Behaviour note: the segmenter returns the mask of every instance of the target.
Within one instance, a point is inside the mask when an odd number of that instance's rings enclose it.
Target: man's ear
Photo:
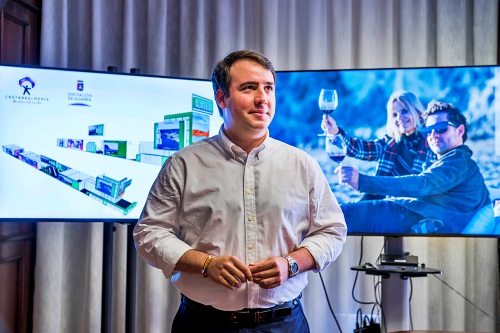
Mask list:
[[[462,137],[463,140],[463,136],[465,132],[465,125],[462,124],[458,126],[457,129],[459,136]]]
[[[227,98],[224,93],[221,89],[218,89],[216,92],[216,101],[218,105],[221,109],[225,109],[226,107],[226,100]]]

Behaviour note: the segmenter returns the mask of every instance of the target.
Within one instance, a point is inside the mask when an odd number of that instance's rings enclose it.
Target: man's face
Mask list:
[[[219,89],[216,93],[217,104],[223,109],[224,129],[234,134],[240,135],[251,134],[255,137],[265,135],[268,127],[274,117],[275,109],[275,84],[273,75],[271,71],[254,61],[247,59],[242,59],[234,63],[230,70],[231,84],[229,88],[229,97],[224,96],[224,93]]]
[[[459,124],[458,128],[448,124],[448,114],[443,112],[430,115],[426,121],[426,127],[432,129],[427,136],[427,140],[432,151],[439,157],[458,146],[463,144],[463,140],[462,138],[464,131],[464,126]],[[439,133],[440,131],[444,133]]]

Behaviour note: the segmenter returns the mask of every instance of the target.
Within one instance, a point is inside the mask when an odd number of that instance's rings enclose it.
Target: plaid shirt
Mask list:
[[[378,162],[375,175],[378,176],[391,176],[391,172],[394,168],[395,162],[402,146],[402,142],[398,142],[386,135],[383,139],[365,140],[354,138],[348,135],[343,129],[339,128],[339,133],[343,138],[347,146],[347,156],[362,160]],[[431,165],[436,159],[435,155],[429,148],[427,140],[419,133],[420,143],[417,151],[417,155],[412,166],[412,174],[419,174],[427,167]]]

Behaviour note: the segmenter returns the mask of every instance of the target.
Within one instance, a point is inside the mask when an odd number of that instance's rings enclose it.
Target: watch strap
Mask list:
[[[284,258],[287,259],[288,263],[288,278],[296,276],[299,272],[298,266],[297,262],[293,258],[288,255],[283,255]]]

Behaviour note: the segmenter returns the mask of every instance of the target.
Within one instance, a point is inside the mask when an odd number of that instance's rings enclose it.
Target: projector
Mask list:
[[[392,255],[382,254],[380,261],[380,269],[388,269],[392,270],[396,269],[405,270],[418,270],[418,256],[408,255]]]

